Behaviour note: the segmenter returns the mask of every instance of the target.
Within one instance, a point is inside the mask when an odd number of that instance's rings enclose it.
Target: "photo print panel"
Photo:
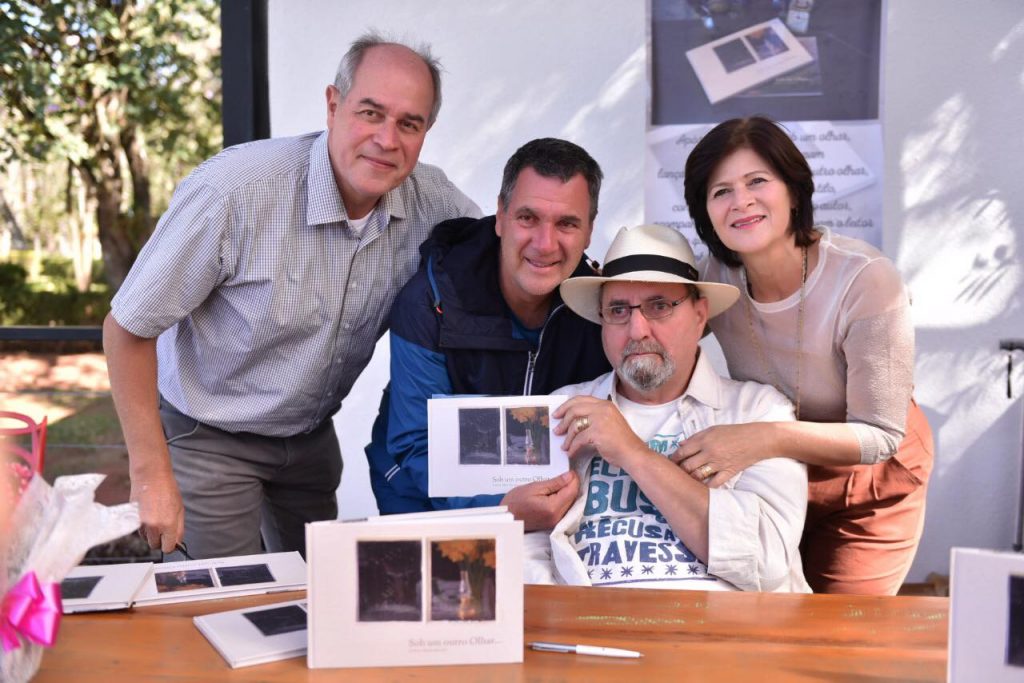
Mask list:
[[[1009,576],[1008,617],[1008,625],[1006,662],[1009,666],[1024,668],[1024,576],[1016,575]]]
[[[758,58],[762,60],[785,53],[789,50],[784,41],[770,24],[750,32],[744,35],[744,39],[753,49]]]
[[[396,622],[421,621],[423,617],[422,600],[422,543],[417,540],[398,540],[394,541],[361,541],[357,543],[358,571],[358,621],[363,622]]]
[[[157,592],[164,593],[198,590],[215,587],[213,576],[210,569],[182,569],[170,571],[157,571],[154,576]]]
[[[261,632],[263,636],[268,637],[307,629],[306,612],[298,603],[284,606],[267,609],[259,609],[245,612],[241,615]]]
[[[505,408],[506,463],[512,465],[549,465],[551,456],[550,449],[550,416],[547,406],[527,406]]]
[[[496,546],[493,538],[482,539],[436,540],[430,542],[431,555],[430,572],[430,619],[434,621],[493,621],[495,617]]]
[[[561,448],[564,438],[552,433],[557,421],[551,415],[568,397],[545,395],[539,396],[472,397],[437,398],[428,400],[428,494],[433,497],[499,495],[521,485],[559,476],[569,469],[568,456]]]
[[[275,581],[273,574],[267,564],[253,564],[218,567],[215,571],[221,586],[235,586],[271,582]]]
[[[742,39],[734,39],[713,48],[715,54],[718,58],[725,72],[730,73],[742,68],[756,63],[756,59]]]
[[[502,447],[501,410],[494,408],[465,408],[458,411],[459,465],[500,465],[502,461]]]
[[[102,578],[101,576],[86,576],[84,577],[69,577],[61,581],[60,588],[61,596],[62,600],[77,599],[85,599],[89,597]]]

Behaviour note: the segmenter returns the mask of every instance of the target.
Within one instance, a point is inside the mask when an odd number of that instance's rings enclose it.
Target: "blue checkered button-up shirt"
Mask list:
[[[160,393],[180,411],[210,425],[232,432],[244,431],[271,436],[287,436],[312,430],[336,410],[371,357],[377,339],[384,333],[393,298],[418,266],[418,247],[436,223],[458,216],[480,216],[480,209],[435,167],[419,163],[404,183],[382,197],[361,235],[352,230],[329,163],[326,132],[269,140],[232,147],[203,163],[178,187],[170,205],[112,303],[112,315],[121,326],[137,336],[157,339],[158,378]]]

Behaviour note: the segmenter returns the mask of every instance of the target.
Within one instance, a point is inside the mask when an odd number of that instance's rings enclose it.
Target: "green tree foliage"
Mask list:
[[[218,4],[213,0],[0,0],[0,90],[4,103],[0,136],[0,165],[12,160],[53,162],[64,159],[86,189],[90,210],[94,211],[108,280],[113,288],[119,286],[151,230],[170,181],[220,147],[220,110]]]

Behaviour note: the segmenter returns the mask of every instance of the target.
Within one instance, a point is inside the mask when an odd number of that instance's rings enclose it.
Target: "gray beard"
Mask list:
[[[616,374],[631,387],[640,392],[646,392],[659,388],[672,377],[676,369],[675,363],[656,342],[649,341],[647,343],[631,342],[624,348],[623,355],[629,358],[616,369]],[[632,353],[646,352],[659,354],[659,358],[637,357],[628,357]]]

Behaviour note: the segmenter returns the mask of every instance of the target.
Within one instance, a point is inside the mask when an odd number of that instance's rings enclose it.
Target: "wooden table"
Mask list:
[[[525,639],[622,647],[642,651],[643,659],[627,660],[526,651],[523,664],[481,666],[308,670],[304,657],[232,671],[192,624],[192,616],[303,597],[298,593],[140,608],[127,612],[65,616],[57,645],[45,654],[37,682],[112,683],[116,681],[461,681],[652,681],[849,681],[872,682],[944,681],[947,657],[948,599],[933,597],[858,597],[570,587],[527,586],[525,596]]]

